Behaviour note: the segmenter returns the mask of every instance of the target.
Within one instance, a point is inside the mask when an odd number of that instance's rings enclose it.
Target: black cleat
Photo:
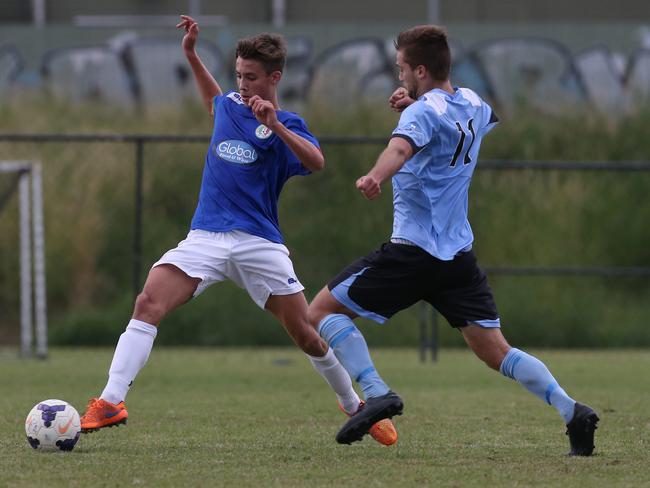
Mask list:
[[[350,444],[356,441],[360,441],[373,425],[379,421],[386,418],[391,418],[396,415],[401,415],[403,410],[403,400],[394,392],[390,391],[383,396],[370,398],[366,401],[364,408],[348,420],[339,431],[336,436],[336,441],[341,444]]]
[[[567,425],[567,429],[566,433],[569,437],[571,449],[568,456],[591,456],[594,449],[594,435],[599,418],[595,412],[589,407],[576,402],[572,420]]]

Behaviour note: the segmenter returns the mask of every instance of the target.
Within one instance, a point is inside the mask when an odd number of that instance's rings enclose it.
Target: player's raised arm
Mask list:
[[[407,140],[400,137],[393,137],[386,148],[380,155],[375,165],[367,175],[363,176],[357,180],[356,185],[357,189],[369,200],[377,198],[381,193],[381,184],[388,179],[397,173],[397,172],[413,154],[413,149]]]
[[[265,125],[277,135],[289,148],[303,165],[312,172],[322,170],[324,166],[324,158],[322,153],[319,148],[309,141],[289,129],[277,119],[275,108],[271,102],[263,99],[256,94],[249,101],[250,107],[258,121]]]
[[[199,29],[198,23],[192,18],[185,15],[181,15],[181,21],[176,27],[184,30],[185,34],[182,40],[182,47],[190,65],[198,88],[204,103],[212,116],[213,113],[213,98],[222,93],[222,89],[207,69],[196,52],[195,48],[198,37]]]

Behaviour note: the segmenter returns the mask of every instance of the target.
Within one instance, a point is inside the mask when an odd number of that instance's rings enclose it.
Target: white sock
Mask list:
[[[360,400],[352,385],[352,382],[348,373],[339,362],[331,348],[329,348],[327,353],[322,357],[307,356],[316,370],[320,373],[336,394],[337,399],[345,411],[350,414],[356,413],[360,404]]]
[[[129,389],[135,378],[147,361],[157,334],[157,328],[153,325],[135,319],[131,319],[118,341],[109,371],[109,379],[100,397],[110,403],[117,404],[124,400]]]

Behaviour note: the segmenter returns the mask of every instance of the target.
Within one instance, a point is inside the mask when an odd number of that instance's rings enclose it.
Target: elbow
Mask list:
[[[318,157],[316,157],[311,160],[310,161],[308,165],[306,163],[305,165],[311,172],[315,172],[323,170],[325,165],[325,161],[323,156],[319,153]]]
[[[318,160],[315,171],[320,171],[324,169],[325,165],[325,161],[323,157],[321,156]]]

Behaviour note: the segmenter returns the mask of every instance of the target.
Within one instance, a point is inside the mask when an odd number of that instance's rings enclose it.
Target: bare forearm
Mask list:
[[[306,139],[286,128],[283,124],[278,122],[274,127],[270,128],[289,148],[305,167],[313,172],[322,170],[324,166],[324,158],[322,152],[316,146]]]
[[[222,93],[221,87],[219,85],[202,62],[195,50],[184,51],[191,68],[200,94],[208,110],[212,113],[212,101],[214,97]]]
[[[367,175],[363,176],[357,180],[356,186],[367,199],[372,200],[378,197],[381,193],[381,184],[396,174],[405,163],[413,154],[412,148],[408,142],[402,138],[392,138],[387,147],[380,155],[374,166]]]
[[[389,145],[380,155],[374,167],[369,171],[368,175],[376,179],[380,183],[382,183],[394,176],[404,164],[407,159],[408,155],[402,148]]]

